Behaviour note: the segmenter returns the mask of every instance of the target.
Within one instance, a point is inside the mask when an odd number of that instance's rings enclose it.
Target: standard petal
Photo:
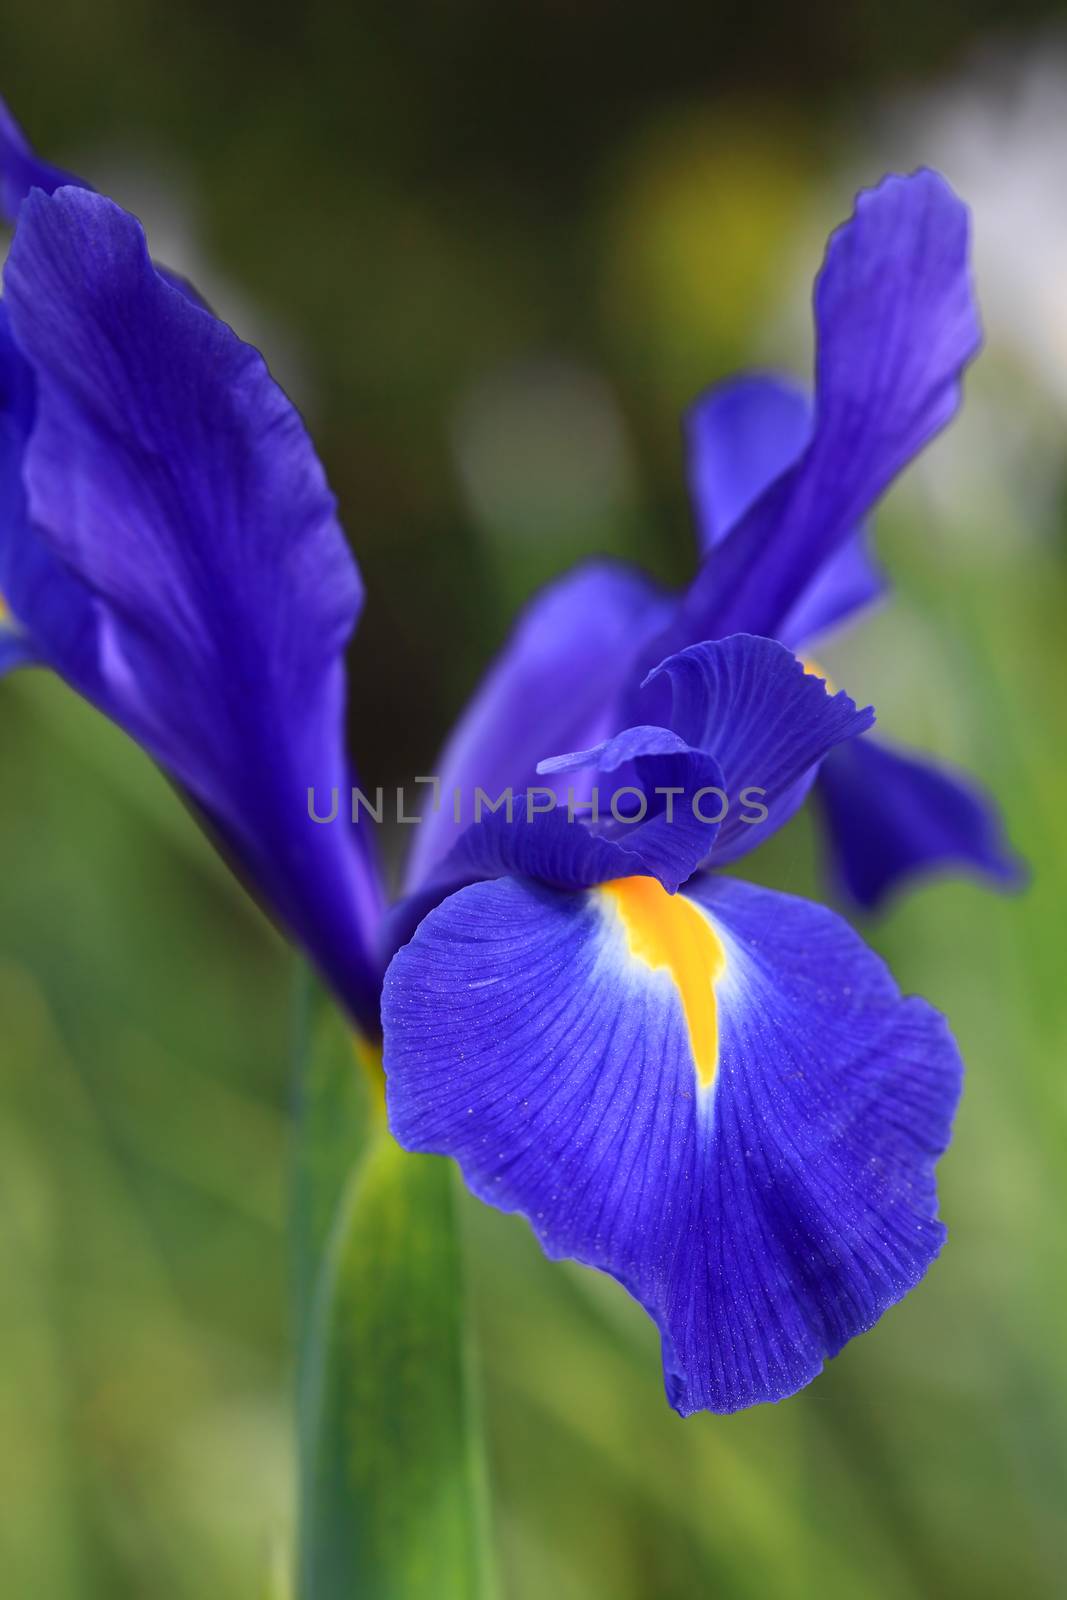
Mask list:
[[[32,377],[14,345],[7,322],[6,310],[0,300],[0,675],[34,660],[32,641],[16,620],[11,608],[9,567],[12,544],[25,524],[25,500],[21,472],[23,451],[32,419]]]
[[[706,557],[771,483],[803,454],[810,440],[812,427],[811,400],[799,385],[787,377],[751,373],[708,389],[691,405],[683,421],[688,486],[700,554]]]
[[[111,202],[86,190],[64,188],[50,198],[36,191],[24,202],[5,273],[5,298],[14,338],[35,372],[36,419],[23,460],[31,523],[55,560],[91,592],[100,614],[100,668],[107,689],[101,703],[183,785],[237,854],[256,885],[365,1022],[374,1019],[377,986],[371,947],[381,896],[368,842],[343,822],[317,827],[309,818],[308,791],[348,793],[349,777],[342,741],[345,648],[362,604],[361,583],[335,516],[334,501],[302,423],[255,351],[160,277],[150,262],[139,223]]]
[[[996,806],[974,781],[925,758],[907,755],[867,738],[832,753],[820,770],[817,791],[826,819],[831,869],[840,884],[857,904],[873,910],[911,875],[964,868],[1005,887],[1019,887],[1024,878],[1024,868],[1008,847]]]
[[[837,742],[853,738],[874,723],[872,708],[860,711],[844,692],[833,694],[778,642],[741,635],[692,647],[667,661],[651,675],[648,693],[656,695],[657,710],[668,710],[669,728],[641,724],[590,750],[540,761],[536,772],[548,781],[540,791],[519,791],[508,805],[480,814],[438,866],[389,916],[387,944],[390,952],[410,937],[419,920],[445,896],[478,879],[515,874],[558,888],[577,890],[624,876],[646,873],[673,894],[703,862],[727,862],[753,848],[790,818],[805,798],[820,760]],[[574,774],[592,771],[595,781],[574,784]],[[596,814],[587,810],[595,795]]]
[[[961,373],[980,347],[980,331],[970,288],[968,212],[939,175],[925,170],[906,178],[890,177],[858,198],[854,217],[832,237],[815,292],[817,350],[815,424],[810,444],[792,468],[775,479],[724,539],[689,590],[673,635],[681,642],[744,630],[776,637],[809,584],[859,524],[902,467],[950,420],[959,403]]]
[[[649,676],[651,687],[668,679],[674,697],[668,725],[691,747],[709,752],[717,761],[730,805],[714,843],[711,860],[723,864],[753,848],[789,820],[802,803],[822,759],[837,744],[854,738],[874,723],[873,707],[860,710],[845,692],[829,693],[823,681],[809,674],[788,649],[774,641],[742,635],[692,646],[668,659]],[[762,820],[751,820],[757,808],[766,812]]]
[[[700,547],[706,558],[771,484],[801,457],[811,438],[813,421],[811,400],[793,380],[771,375],[749,375],[709,390],[690,409],[685,422],[687,464],[691,498]],[[852,533],[816,573],[775,632],[782,642],[796,649],[881,597],[886,583],[869,552],[869,533],[862,527]]]
[[[800,650],[882,599],[888,587],[887,580],[870,553],[870,534],[865,527],[850,536],[826,561],[792,607],[781,624],[777,636],[792,649]]]
[[[508,787],[519,790],[534,782],[538,760],[547,752],[590,747],[620,726],[615,713],[618,697],[633,677],[634,662],[645,639],[664,625],[670,602],[641,574],[611,561],[582,565],[541,592],[526,607],[507,643],[479,686],[452,733],[436,767],[444,804],[424,815],[413,842],[406,880],[409,892],[424,884],[458,839],[468,819],[477,786],[493,797]],[[452,797],[457,788],[462,796],[462,823],[456,823]]]
[[[563,890],[583,888],[637,873],[652,876],[672,894],[711,852],[720,827],[721,800],[708,794],[725,795],[720,767],[708,753],[692,749],[671,731],[651,726],[629,729],[598,748],[542,762],[538,770],[553,778],[593,769],[597,777],[591,800],[559,805],[551,788],[518,793],[511,809],[488,813],[466,830],[441,867],[439,885],[442,896],[461,883],[514,873]],[[584,808],[596,804],[595,816]]]
[[[98,617],[91,594],[56,558],[29,523],[23,474],[24,456],[36,413],[33,373],[12,337],[5,302],[0,301],[0,641],[0,673],[27,664],[50,664],[85,694],[102,700],[103,688],[98,669]]]
[[[8,652],[3,671],[19,665],[49,666],[109,714],[118,714],[99,669],[100,634],[97,609],[91,593],[56,559],[28,523],[7,524],[0,534],[0,612],[0,631],[8,641]]]
[[[32,664],[34,660],[31,646],[26,638],[5,624],[4,618],[0,615],[0,677],[19,666]]]
[[[70,185],[86,188],[81,179],[38,158],[4,101],[0,98],[0,212],[9,223],[15,222],[22,202],[31,189],[38,188],[51,195],[58,187]]]
[[[676,1409],[728,1411],[791,1394],[815,1377],[823,1363],[919,1281],[944,1239],[936,1208],[934,1164],[947,1142],[960,1084],[960,1060],[943,1021],[920,1000],[902,1000],[885,967],[844,923],[823,908],[726,879],[704,881],[673,898],[641,878],[583,894],[563,894],[510,879],[472,886],[431,913],[388,969],[383,1000],[388,1105],[392,1130],[405,1147],[452,1155],[474,1193],[502,1209],[525,1214],[549,1256],[572,1258],[616,1276],[642,1304],[660,1327],[667,1394]]]

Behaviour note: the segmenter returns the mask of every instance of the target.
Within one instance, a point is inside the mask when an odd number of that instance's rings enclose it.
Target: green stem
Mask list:
[[[341,1017],[313,997],[304,1001],[298,1060],[297,1154],[293,1206],[296,1299],[299,1517],[298,1600],[486,1600],[492,1589],[488,1551],[484,1454],[462,1277],[456,1177],[448,1162],[402,1151],[385,1128],[375,1052],[353,1039]]]

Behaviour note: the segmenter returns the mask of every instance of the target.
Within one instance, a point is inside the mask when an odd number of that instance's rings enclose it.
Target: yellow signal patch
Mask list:
[[[718,1028],[715,983],[725,969],[726,961],[723,946],[702,910],[681,893],[670,895],[655,878],[641,876],[618,880],[602,885],[601,892],[613,903],[623,924],[631,954],[654,970],[668,970],[681,997],[695,1069],[702,1087],[710,1087],[718,1065]]]

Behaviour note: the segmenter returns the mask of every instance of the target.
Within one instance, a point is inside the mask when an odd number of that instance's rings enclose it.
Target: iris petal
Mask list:
[[[478,879],[514,873],[560,888],[576,889],[635,874],[651,875],[673,893],[704,861],[732,861],[789,819],[810,787],[818,762],[839,741],[852,738],[874,722],[871,708],[860,712],[845,693],[832,694],[777,642],[740,635],[682,651],[651,675],[670,728],[641,724],[592,749],[540,761],[537,771],[547,779],[544,804],[558,791],[565,797],[575,773],[623,774],[611,784],[597,783],[600,828],[586,828],[588,813],[565,805],[537,814],[521,791],[510,808],[487,813],[466,830],[438,868],[389,915],[385,943],[390,952],[408,939],[422,916],[448,894]],[[648,802],[637,819],[612,825],[609,803],[632,784]],[[581,806],[591,789],[574,785],[574,797]]]
[[[24,454],[35,416],[35,392],[32,370],[12,337],[6,305],[0,300],[0,641],[0,674],[17,666],[45,663],[52,665],[82,692],[102,702],[104,691],[98,669],[98,619],[91,593],[57,559],[29,523],[23,472]]]
[[[548,775],[567,774],[593,766],[598,774],[633,777],[633,785],[616,780],[598,789],[598,827],[586,826],[587,813],[558,806],[537,812],[538,796],[531,790],[516,796],[510,817],[504,809],[488,814],[468,828],[440,868],[442,893],[462,882],[514,873],[561,888],[576,889],[635,874],[649,874],[673,893],[711,852],[718,832],[725,791],[720,766],[709,753],[694,750],[670,730],[650,726],[630,729],[596,749],[541,763]],[[716,791],[716,800],[698,798],[703,791]],[[545,805],[553,792],[545,788]]]
[[[285,923],[302,940],[352,1007],[370,1025],[376,1017],[377,974],[371,946],[381,893],[367,839],[342,825],[318,828],[308,819],[307,790],[348,792],[349,772],[343,749],[344,649],[360,611],[363,589],[335,516],[335,504],[302,423],[255,351],[163,279],[150,262],[139,223],[111,202],[86,190],[63,188],[50,198],[35,190],[23,204],[5,275],[5,300],[15,341],[34,372],[37,416],[22,463],[32,529],[52,560],[91,596],[99,617],[100,694],[93,696],[180,782],[216,827]]]
[[[689,1006],[676,973],[632,948],[625,919],[604,889],[569,895],[509,879],[464,889],[433,912],[389,967],[383,1002],[388,1109],[393,1133],[407,1148],[451,1154],[480,1198],[527,1217],[549,1256],[567,1256],[615,1275],[642,1304],[660,1327],[667,1392],[675,1409],[727,1411],[792,1394],[921,1278],[945,1237],[937,1217],[934,1164],[948,1140],[962,1075],[958,1055],[942,1019],[921,1001],[901,998],[886,969],[842,921],[821,907],[727,879],[700,879],[684,895],[714,935],[706,962],[718,1033],[716,1070],[708,1088],[696,1058]]]
[[[770,375],[750,375],[718,386],[699,398],[687,415],[685,427],[689,484],[699,541],[705,557],[722,540],[770,485],[800,458],[809,444],[814,423],[810,398],[792,380]],[[850,534],[814,575],[775,633],[789,648],[797,648],[874,602],[885,589],[885,580],[869,554],[869,533],[862,527]]]
[[[827,824],[831,866],[838,881],[856,903],[871,910],[880,905],[907,876],[950,869],[968,869],[1007,887],[1021,885],[1024,869],[1008,848],[996,807],[972,779],[925,758],[906,754],[866,738],[832,754],[820,771],[818,789]]]
[[[870,553],[870,534],[865,527],[849,537],[824,563],[787,614],[778,631],[778,637],[791,648],[800,649],[813,640],[821,638],[844,622],[872,606],[885,595],[887,580]]]
[[[855,216],[831,241],[815,297],[818,338],[816,424],[808,424],[802,395],[777,378],[749,379],[712,393],[689,417],[690,473],[702,543],[718,545],[681,601],[658,595],[638,575],[593,567],[563,580],[535,601],[458,726],[443,759],[443,789],[520,787],[531,779],[533,762],[544,750],[586,744],[622,725],[664,720],[637,697],[637,685],[651,666],[688,645],[742,630],[800,644],[877,595],[881,583],[867,556],[858,525],[897,471],[950,417],[958,401],[960,372],[977,348],[979,330],[969,289],[967,212],[938,175],[925,172],[890,180],[859,197]],[[437,870],[459,832],[446,806],[426,818],[416,840],[406,887],[420,889]]]
[[[794,465],[809,444],[812,430],[811,401],[796,382],[776,375],[750,374],[717,385],[701,394],[684,415],[687,478],[700,555],[705,558],[720,543],[751,505],[783,471]]]
[[[873,708],[859,709],[845,692],[829,693],[826,684],[808,674],[791,652],[773,640],[737,635],[724,640],[691,646],[663,663],[650,677],[650,684],[669,679],[674,698],[668,724],[692,747],[713,753],[722,771],[724,787],[733,802],[714,843],[712,860],[723,864],[752,849],[794,815],[810,787],[819,763],[834,746],[852,739],[874,723]],[[754,788],[768,813],[763,821],[747,821],[751,811],[736,803]]]
[[[0,677],[16,667],[32,663],[35,659],[31,642],[17,625],[1,593],[0,595]]]
[[[979,348],[980,332],[972,297],[968,259],[969,231],[967,211],[939,175],[925,170],[906,178],[891,177],[858,197],[854,217],[833,235],[814,295],[817,341],[815,422],[810,444],[790,470],[777,477],[723,540],[690,589],[672,635],[680,643],[743,629],[775,637],[813,578],[855,529],[903,466],[950,420],[959,403],[961,373]]]
[[[70,185],[86,188],[81,179],[40,159],[33,150],[21,128],[4,102],[0,98],[0,213],[10,223],[15,222],[22,202],[32,188],[38,188],[50,195],[59,187]]]
[[[424,817],[413,844],[407,877],[409,891],[424,883],[458,839],[463,827],[454,821],[450,798],[456,787],[469,796],[478,785],[494,796],[509,786],[520,790],[534,781],[537,762],[546,752],[590,746],[619,727],[613,715],[621,689],[633,678],[635,658],[650,633],[663,627],[669,603],[644,575],[608,561],[583,565],[542,591],[526,608],[511,636],[457,723],[437,766],[445,804]]]

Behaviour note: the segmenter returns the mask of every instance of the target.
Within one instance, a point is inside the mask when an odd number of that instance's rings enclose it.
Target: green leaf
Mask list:
[[[440,1158],[407,1154],[394,1142],[385,1125],[378,1053],[354,1037],[343,1019],[314,1000],[305,1009],[305,1031],[312,1042],[303,1054],[295,1196],[300,1504],[298,1595],[303,1600],[484,1600],[491,1593],[483,1446],[473,1390],[453,1168]]]

